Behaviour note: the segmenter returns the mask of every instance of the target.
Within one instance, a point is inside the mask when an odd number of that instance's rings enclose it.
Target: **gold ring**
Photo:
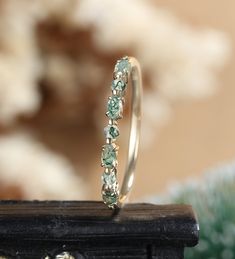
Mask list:
[[[134,57],[125,57],[119,60],[118,60],[115,66],[113,76],[113,80],[111,85],[112,93],[108,100],[106,114],[109,119],[108,126],[104,128],[106,143],[102,148],[101,162],[101,166],[104,167],[104,171],[102,175],[102,197],[105,204],[111,209],[120,208],[125,202],[132,187],[134,179],[134,174],[136,165],[138,150],[140,133],[141,117],[142,89],[142,84],[141,71],[139,63]],[[117,155],[118,147],[115,143],[116,139],[119,135],[118,122],[122,117],[125,93],[129,85],[131,81],[132,89],[131,114],[131,120],[128,152],[127,163],[123,180],[120,190],[119,187],[117,177],[117,164],[118,166]]]

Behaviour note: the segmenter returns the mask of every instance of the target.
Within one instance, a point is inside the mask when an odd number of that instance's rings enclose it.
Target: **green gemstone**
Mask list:
[[[120,91],[124,91],[126,86],[125,82],[123,80],[119,79],[115,79],[114,81],[113,79],[112,86],[112,90]]]
[[[106,138],[115,139],[119,136],[119,130],[117,126],[115,125],[108,125],[108,126],[104,128],[104,133]]]
[[[120,118],[123,110],[123,106],[122,99],[120,97],[116,96],[112,96],[108,101],[107,108],[107,114],[106,112],[107,116],[111,119],[113,119],[115,120]]]
[[[126,58],[121,58],[123,59],[119,60],[115,66],[115,72],[119,73],[118,72],[124,73],[122,72],[129,72],[131,68],[131,65],[128,59]]]
[[[115,184],[116,183],[117,183],[116,173],[113,171],[112,171],[108,173],[105,172],[103,173],[102,178],[103,184],[108,185],[106,186],[111,186]]]
[[[114,144],[107,144],[103,146],[102,154],[101,156],[101,160],[102,166],[108,168],[112,168],[116,166],[117,164],[117,153]]]
[[[118,199],[118,195],[117,192],[116,192],[112,190],[106,190],[108,191],[104,191],[102,197],[103,195],[103,199],[106,204],[111,207],[116,204],[117,204]]]

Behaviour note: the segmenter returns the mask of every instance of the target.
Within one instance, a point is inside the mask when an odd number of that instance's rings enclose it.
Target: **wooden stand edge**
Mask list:
[[[114,212],[108,209],[102,202],[88,201],[0,201],[0,255],[10,259],[82,259],[90,258],[95,259],[112,259],[116,258],[133,259],[180,259],[184,258],[183,253],[185,247],[194,246],[198,243],[198,235],[199,229],[197,220],[191,206],[187,205],[164,205],[142,204],[127,204],[123,209]],[[60,257],[57,255],[67,251],[72,257]]]

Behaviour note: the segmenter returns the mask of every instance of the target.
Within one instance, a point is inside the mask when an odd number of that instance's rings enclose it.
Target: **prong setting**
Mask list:
[[[117,126],[118,124],[118,120],[123,118],[123,107],[125,100],[124,98],[126,89],[128,84],[128,78],[130,71],[131,65],[128,57],[125,57],[119,60],[118,60],[115,66],[113,74],[113,80],[111,86],[112,95],[108,97],[107,110],[106,115],[109,119],[108,124],[104,129],[106,144],[102,148],[101,166],[105,168],[102,177],[102,181],[103,185],[102,190],[102,195],[104,203],[110,208],[112,209],[116,208],[118,203],[119,197],[119,190],[117,178],[117,167],[118,163],[117,159],[118,151],[119,147],[114,143],[119,135],[119,130]]]

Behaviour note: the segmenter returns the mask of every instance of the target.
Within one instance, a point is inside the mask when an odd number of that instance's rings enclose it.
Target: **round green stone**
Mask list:
[[[117,162],[117,154],[115,148],[116,147],[112,144],[107,144],[103,146],[102,154],[101,156],[101,160],[102,166],[106,167],[107,168],[112,168],[116,166]]]
[[[116,96],[112,96],[108,101],[107,108],[107,114],[106,112],[107,116],[111,119],[113,119],[115,120],[120,118],[123,110],[123,106],[122,99],[120,97]]]
[[[123,80],[119,79],[116,79],[112,81],[112,90],[120,91],[124,91],[126,86],[125,82]]]
[[[117,204],[118,199],[118,195],[117,192],[116,192],[112,190],[108,190],[104,192],[102,196],[103,196],[103,199],[106,204],[111,207],[112,206],[116,204]]]
[[[117,180],[116,175],[114,171],[112,171],[109,173],[104,172],[102,176],[102,180],[105,185],[110,186],[111,186],[117,183]]]
[[[115,125],[108,125],[108,126],[104,128],[104,133],[106,138],[115,139],[119,136],[119,130],[117,126]]]

